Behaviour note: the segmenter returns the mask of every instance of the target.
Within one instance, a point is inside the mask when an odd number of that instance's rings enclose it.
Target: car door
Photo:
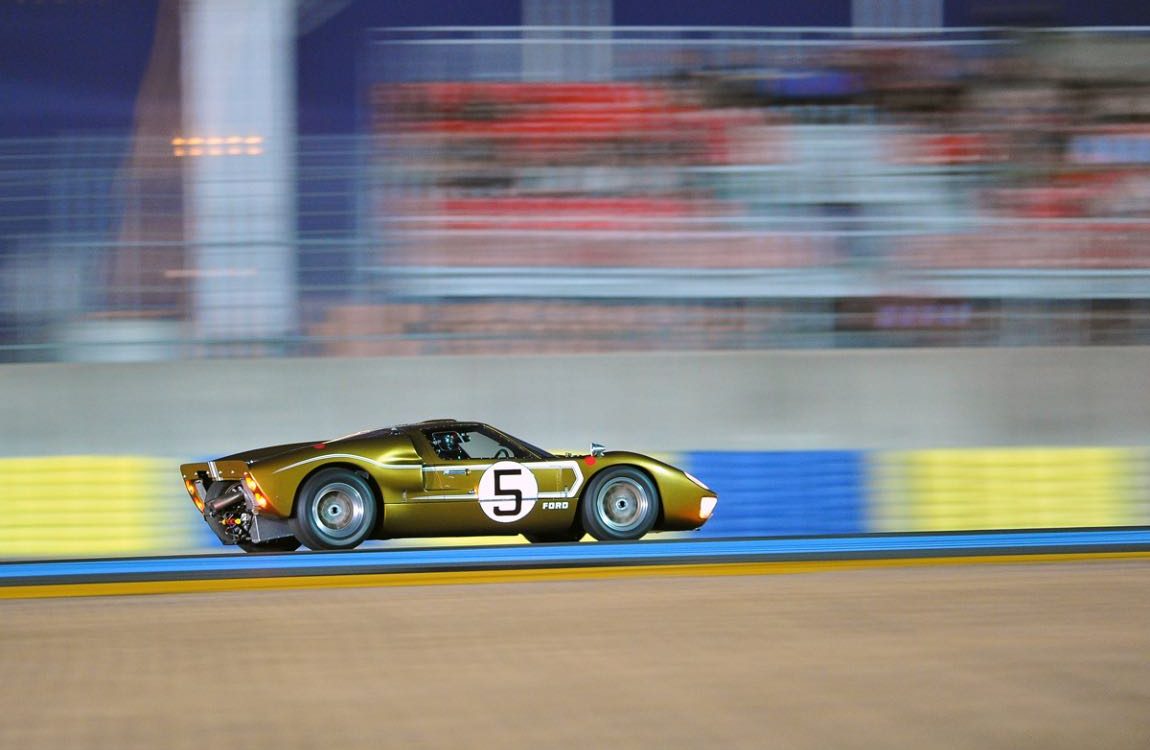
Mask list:
[[[426,453],[423,471],[423,492],[408,494],[406,508],[394,529],[397,534],[424,535],[511,534],[538,527],[540,522],[540,498],[555,497],[562,471],[550,462],[532,454],[521,445],[485,425],[452,424],[425,428],[421,436],[426,444],[419,447]]]

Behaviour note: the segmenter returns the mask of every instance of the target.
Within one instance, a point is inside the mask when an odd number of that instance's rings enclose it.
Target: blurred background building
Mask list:
[[[464,12],[433,1],[417,11],[364,2],[267,0],[160,0],[156,2],[7,4],[0,11],[5,46],[0,123],[0,357],[3,361],[122,360],[216,356],[405,354],[900,346],[1145,343],[1149,340],[1150,82],[1144,65],[1150,38],[1122,5],[1035,4],[1011,17],[982,2],[830,3],[813,8],[703,9],[684,3],[510,1]]]

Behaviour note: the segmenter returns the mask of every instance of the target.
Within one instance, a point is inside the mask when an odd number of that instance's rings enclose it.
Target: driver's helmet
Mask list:
[[[462,443],[460,436],[457,432],[452,431],[436,432],[432,437],[432,443],[438,455],[442,458],[450,460],[458,460],[463,458]]]

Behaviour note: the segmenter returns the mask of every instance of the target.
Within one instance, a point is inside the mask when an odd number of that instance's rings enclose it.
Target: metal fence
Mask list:
[[[592,351],[807,347],[1150,344],[1150,84],[1127,59],[1146,42],[1143,30],[1010,36],[992,30],[902,31],[557,28],[406,30],[373,33],[364,90],[368,132],[355,137],[301,137],[295,145],[295,178],[267,185],[260,142],[187,143],[175,138],[59,138],[0,142],[0,361]],[[282,236],[254,230],[243,213],[261,210],[255,194],[294,196]],[[202,159],[234,159],[228,170],[195,169]],[[203,209],[205,180],[212,195],[235,196]]]

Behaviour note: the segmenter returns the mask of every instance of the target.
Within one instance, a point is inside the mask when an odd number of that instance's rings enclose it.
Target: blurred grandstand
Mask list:
[[[260,274],[265,242],[238,220],[231,234],[213,234],[231,265],[202,268],[188,203],[188,165],[198,159],[234,160],[230,180],[264,155],[259,136],[60,138],[0,142],[0,361],[167,358],[212,356],[516,353],[801,347],[1150,344],[1150,75],[1138,63],[1150,48],[1150,30],[777,30],[590,27],[377,30],[370,36],[361,136],[298,138],[294,182],[259,187],[296,196],[292,330],[270,334],[258,324],[262,297],[236,294],[227,333],[203,324],[198,289],[226,276],[233,290]]]

